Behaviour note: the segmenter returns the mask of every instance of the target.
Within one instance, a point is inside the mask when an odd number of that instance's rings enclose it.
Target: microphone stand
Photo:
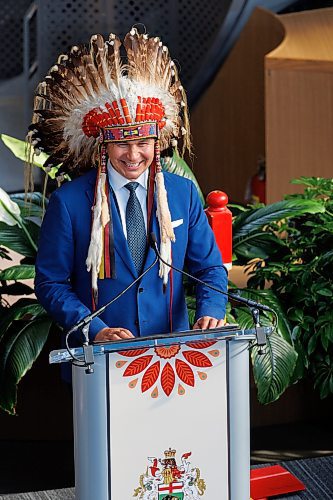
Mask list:
[[[94,363],[93,347],[89,342],[89,333],[90,323],[88,323],[82,328],[82,332],[85,338],[85,340],[83,344],[84,362],[85,372],[86,374],[90,374],[94,373],[94,368],[93,370],[92,366]]]
[[[267,335],[265,332],[265,328],[260,325],[260,312],[258,308],[252,307],[249,306],[252,316],[255,327],[258,349],[258,353],[259,355],[263,355],[266,353]]]
[[[270,312],[274,314],[277,319],[276,312],[264,304],[259,303],[251,299],[247,299],[238,295],[223,291],[216,287],[205,282],[181,269],[180,269],[165,261],[160,254],[157,245],[156,235],[152,232],[150,235],[150,244],[159,260],[164,264],[170,268],[190,278],[196,282],[203,285],[212,290],[249,307],[251,312],[255,327],[257,340],[257,344],[259,348],[259,354],[265,354],[265,348],[267,341],[267,336],[264,327],[261,327],[260,322],[260,310]]]
[[[155,266],[159,259],[157,254],[152,264],[131,283],[123,290],[108,302],[92,313],[86,316],[70,328],[65,337],[66,348],[76,365],[86,368],[86,373],[90,374],[94,372],[92,366],[94,363],[93,346],[89,342],[89,330],[91,321],[96,317],[103,313],[110,305],[116,301],[139,281]],[[84,337],[83,350],[84,359],[83,361],[73,355],[69,347],[68,342],[69,336],[80,329]]]

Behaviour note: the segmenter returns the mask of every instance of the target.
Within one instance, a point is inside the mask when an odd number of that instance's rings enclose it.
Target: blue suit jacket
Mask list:
[[[85,263],[90,239],[91,217],[91,209],[93,202],[96,171],[92,170],[83,176],[67,184],[55,191],[51,197],[42,226],[36,265],[35,289],[38,300],[54,319],[66,330],[90,313],[92,304],[91,285],[91,275],[87,272]],[[164,173],[165,181],[172,221],[183,221],[174,229],[176,240],[172,247],[173,264],[181,269],[186,265],[190,273],[226,291],[227,283],[226,273],[222,265],[221,256],[203,210],[195,187],[190,180],[169,173]],[[107,326],[128,328],[135,336],[170,332],[169,316],[170,298],[169,290],[163,294],[162,281],[158,276],[158,264],[142,280],[103,313],[100,318],[93,319],[90,329],[90,338],[94,339],[99,330]],[[110,196],[115,240],[115,254],[117,278],[99,280],[99,306],[104,304],[128,286],[137,276],[114,200]],[[225,314],[225,297],[200,285],[197,288],[197,318],[206,315],[222,319]],[[181,274],[173,272],[173,331],[185,330],[189,327]],[[156,209],[153,207],[153,222],[152,229],[159,240],[159,229],[156,217]],[[154,261],[154,251],[149,248],[145,264],[145,269]]]

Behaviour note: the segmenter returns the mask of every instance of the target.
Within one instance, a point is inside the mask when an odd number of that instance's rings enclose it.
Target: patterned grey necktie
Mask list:
[[[135,191],[140,184],[136,182],[130,182],[124,186],[129,190],[130,193],[126,208],[126,219],[127,241],[134,263],[139,275],[142,270],[145,257],[146,247],[147,242],[144,218],[141,205],[136,195]]]

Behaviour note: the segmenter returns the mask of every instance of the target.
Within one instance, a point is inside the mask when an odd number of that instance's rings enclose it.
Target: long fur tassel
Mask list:
[[[160,233],[160,253],[163,259],[170,264],[172,263],[171,254],[171,242],[175,242],[175,236],[171,221],[171,217],[168,205],[167,196],[164,181],[164,177],[162,172],[158,172],[156,175],[157,210],[157,216],[159,221]],[[168,281],[168,275],[171,269],[160,261],[159,275],[163,280],[163,285],[166,286]]]
[[[110,215],[108,201],[106,194],[105,185],[107,181],[107,178],[105,173],[101,173],[102,193],[102,198],[101,217],[101,221],[103,229],[104,229],[107,224],[109,223],[110,219]]]
[[[98,183],[96,191],[96,197],[95,204],[93,208],[93,218],[91,234],[91,238],[86,261],[87,270],[92,273],[92,288],[95,301],[97,303],[98,298],[97,293],[98,293],[97,280],[101,264],[103,251],[103,230],[106,224],[109,222],[110,218],[105,192],[106,174],[101,172],[98,179]]]

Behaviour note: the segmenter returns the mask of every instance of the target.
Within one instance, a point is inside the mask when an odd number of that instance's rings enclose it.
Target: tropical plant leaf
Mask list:
[[[294,343],[294,347],[298,355],[296,364],[295,369],[292,376],[291,383],[292,384],[296,383],[298,380],[302,379],[305,375],[305,371],[306,367],[308,364],[308,359],[307,354],[304,349],[304,347],[297,337],[296,339],[295,337]]]
[[[26,230],[30,236],[31,239],[35,246],[37,252],[37,247],[39,239],[40,227],[40,225],[33,221],[28,219],[24,219],[24,225]]]
[[[331,360],[328,354],[315,364],[315,378],[314,385],[319,391],[321,399],[325,398],[333,393],[333,373]]]
[[[0,271],[0,280],[16,280],[31,279],[35,277],[35,266],[31,265],[16,265],[9,268]]]
[[[312,177],[300,176],[300,178],[297,178],[290,181],[291,184],[303,185],[305,186],[312,187],[316,187],[325,181],[324,179],[316,177]],[[328,181],[332,182],[331,180]]]
[[[277,313],[279,320],[277,331],[269,336],[267,340],[266,354],[262,355],[258,355],[258,349],[253,346],[251,357],[255,381],[258,393],[258,400],[264,404],[275,401],[287,388],[290,384],[291,380],[296,364],[297,354],[291,343],[291,335],[290,326],[278,299],[272,290],[241,290],[241,295],[255,300],[269,306]],[[235,317],[241,328],[248,329],[253,329],[254,325],[252,315],[249,308],[241,307],[237,308]],[[270,313],[261,313],[261,324],[264,326],[272,326],[272,318],[267,316]]]
[[[192,309],[188,309],[188,317],[190,328],[192,328],[194,326],[195,322],[195,317],[196,311]]]
[[[178,155],[175,152],[172,157],[165,157],[161,158],[161,164],[164,171],[170,172],[189,179],[192,180],[196,187],[203,207],[205,203],[204,197],[199,185],[193,172],[184,160]]]
[[[291,378],[295,368],[297,359],[297,354],[293,347],[280,336],[274,333],[267,338],[266,352],[262,355],[259,354],[257,347],[253,347],[251,351],[251,355],[254,377],[258,393],[258,400],[263,404],[267,404],[276,401],[290,384]]]
[[[36,253],[27,239],[25,234],[23,230],[18,226],[8,226],[4,223],[0,223],[0,245],[8,248],[24,256],[29,257],[35,257]]]
[[[234,216],[238,215],[241,212],[246,212],[248,209],[248,207],[243,205],[240,205],[236,203],[228,203],[228,207],[231,211]]]
[[[7,412],[11,414],[16,414],[17,392],[17,385],[21,379],[30,368],[40,353],[47,339],[52,322],[51,319],[38,319],[28,323],[19,321],[12,324],[10,328],[3,337],[0,344],[0,407]]]
[[[22,227],[18,226],[9,226],[4,223],[0,223],[0,244],[9,248],[27,257],[35,257],[36,254],[40,228],[38,224],[30,220],[26,219],[22,221]]]
[[[18,320],[33,320],[39,318],[46,317],[46,313],[42,306],[34,299],[23,298],[14,303],[10,308],[6,308],[2,313],[0,321],[0,339],[5,333],[8,328],[13,321]]]
[[[261,231],[254,231],[243,237],[237,239],[237,241],[233,242],[233,251],[237,258],[237,264],[245,264],[250,260],[258,258],[261,259],[266,259],[274,255],[286,246],[283,240],[272,233]]]
[[[11,199],[17,203],[20,208],[22,217],[36,217],[40,219],[43,217],[45,209],[48,203],[48,199],[41,194],[42,193],[34,192],[27,195],[23,193],[17,193],[10,196]]]
[[[235,245],[241,237],[247,236],[250,232],[255,231],[270,223],[282,220],[288,217],[295,217],[307,213],[316,213],[325,212],[325,208],[322,203],[314,200],[294,199],[289,199],[278,202],[262,207],[256,208],[252,208],[247,211],[242,213],[234,220],[233,227],[233,241]]]

